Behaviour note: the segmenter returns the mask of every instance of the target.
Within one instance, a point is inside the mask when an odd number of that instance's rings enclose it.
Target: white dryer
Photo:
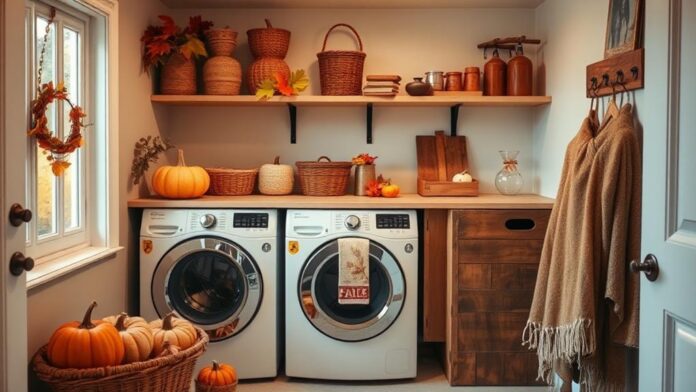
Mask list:
[[[158,209],[143,211],[140,241],[140,308],[142,316],[149,320],[162,317],[170,312],[188,320],[206,331],[211,339],[207,351],[199,360],[196,371],[214,359],[231,364],[237,369],[240,379],[276,377],[278,364],[277,310],[278,280],[278,257],[277,212],[273,210],[192,210]]]
[[[372,380],[416,377],[417,347],[418,258],[418,225],[415,211],[288,210],[286,220],[286,309],[286,374],[293,377],[341,380]],[[369,305],[342,305],[338,303],[338,238],[355,237],[369,239],[370,267]]]

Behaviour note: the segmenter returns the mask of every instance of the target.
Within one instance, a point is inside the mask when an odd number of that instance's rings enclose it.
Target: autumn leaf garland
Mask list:
[[[256,96],[259,100],[270,99],[278,92],[284,96],[291,96],[296,95],[305,90],[309,85],[309,80],[304,70],[302,68],[291,73],[290,77],[288,78],[283,74],[279,73],[275,73],[272,78],[266,79],[260,83],[256,92]]]

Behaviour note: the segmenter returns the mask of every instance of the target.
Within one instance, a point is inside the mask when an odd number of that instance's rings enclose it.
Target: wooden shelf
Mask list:
[[[277,96],[267,101],[260,101],[254,96],[249,95],[231,96],[197,95],[151,95],[151,101],[156,104],[194,106],[281,106],[289,105],[302,106],[365,106],[369,104],[376,106],[451,106],[457,105],[468,106],[508,107],[512,106],[525,107],[532,107],[550,104],[553,99],[549,96],[523,96],[519,97],[507,96],[438,96],[416,97],[401,95],[394,97],[338,96],[321,96],[303,95],[292,97],[281,97]]]
[[[432,0],[428,1],[416,0],[160,0],[167,6],[171,8],[216,8],[229,9],[252,8],[277,8],[281,9],[294,8],[384,8],[390,9],[413,8],[535,8],[545,0]]]
[[[404,194],[397,198],[374,198],[352,195],[329,197],[316,197],[300,195],[274,196],[257,195],[241,196],[205,196],[199,199],[181,200],[171,200],[159,198],[145,198],[130,200],[127,205],[131,208],[296,208],[319,209],[331,208],[338,209],[550,209],[553,205],[553,199],[537,195],[528,195],[506,196],[495,194],[483,194],[477,197],[425,197],[415,194]]]

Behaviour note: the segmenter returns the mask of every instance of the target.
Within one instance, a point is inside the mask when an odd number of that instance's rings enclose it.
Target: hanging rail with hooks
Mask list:
[[[644,88],[644,47],[636,50],[617,55],[601,61],[588,65],[586,69],[586,98],[608,96],[622,91],[626,92]]]

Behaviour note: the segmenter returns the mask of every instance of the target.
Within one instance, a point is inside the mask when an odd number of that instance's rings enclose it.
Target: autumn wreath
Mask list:
[[[60,177],[71,164],[67,161],[68,155],[83,145],[82,130],[85,126],[82,119],[87,116],[81,107],[72,103],[69,99],[65,85],[61,82],[55,87],[52,81],[42,85],[41,80],[42,69],[47,40],[55,14],[55,9],[51,8],[51,14],[45,32],[38,70],[37,81],[38,88],[37,96],[31,103],[32,129],[28,131],[28,135],[35,138],[39,147],[44,150],[48,160],[51,164],[53,174]],[[48,127],[48,119],[46,113],[49,105],[55,101],[64,101],[71,107],[69,114],[70,132],[65,140],[56,137]]]

